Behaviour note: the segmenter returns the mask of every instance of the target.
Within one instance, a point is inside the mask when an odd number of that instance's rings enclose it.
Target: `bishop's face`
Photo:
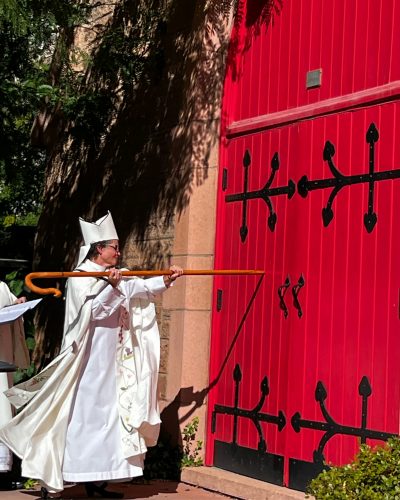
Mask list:
[[[117,265],[120,255],[119,246],[119,242],[116,238],[115,240],[110,240],[106,246],[102,247],[98,247],[99,256],[97,256],[96,263],[105,267],[113,267]]]

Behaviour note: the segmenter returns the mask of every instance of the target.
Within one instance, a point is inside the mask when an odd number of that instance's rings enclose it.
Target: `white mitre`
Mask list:
[[[84,245],[80,249],[78,263],[81,263],[85,258],[89,250],[92,243],[109,240],[119,239],[115,228],[111,213],[109,210],[106,215],[94,222],[88,222],[81,218],[79,220],[81,230],[84,241]]]

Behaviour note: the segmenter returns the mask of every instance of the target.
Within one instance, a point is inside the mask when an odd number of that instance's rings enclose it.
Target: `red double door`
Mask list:
[[[399,121],[399,104],[393,102],[356,111],[340,113],[231,139],[222,146],[218,203],[215,269],[265,269],[265,277],[220,277],[215,280],[211,351],[207,463],[266,481],[300,489],[323,468],[323,461],[338,464],[350,461],[361,442],[376,443],[399,431],[400,378],[400,143],[395,139]]]

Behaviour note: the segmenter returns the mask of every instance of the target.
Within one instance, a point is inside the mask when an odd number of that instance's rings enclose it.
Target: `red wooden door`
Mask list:
[[[280,80],[271,78],[267,103],[256,88],[258,106],[251,97],[254,88],[246,64],[253,68],[265,49],[265,42],[284,44],[286,29],[293,35],[296,29],[290,18],[285,25],[283,8],[279,26],[263,40],[257,39],[252,49],[242,57],[243,77],[228,79],[226,86],[226,121],[222,134],[216,254],[215,268],[263,268],[268,272],[261,283],[254,277],[216,279],[210,373],[209,428],[206,462],[260,479],[300,489],[322,468],[322,459],[335,463],[349,462],[356,451],[359,441],[372,443],[399,432],[400,376],[395,370],[400,361],[399,314],[400,270],[397,257],[400,247],[398,204],[400,188],[399,146],[396,142],[396,128],[400,114],[396,92],[383,85],[367,94],[355,92],[339,101],[329,100],[338,90],[332,85],[327,97],[320,91],[317,101],[322,103],[318,113],[302,104],[301,92],[297,94],[297,106],[288,113],[279,114],[280,100],[272,104],[271,91]],[[249,120],[247,116],[256,116],[263,107],[279,113]],[[299,29],[309,31],[315,12],[311,12],[310,19],[303,19]],[[238,96],[240,91],[240,105],[233,116],[232,95]],[[302,9],[301,2],[292,1],[290,14]],[[288,71],[301,68],[302,60],[289,63]],[[236,34],[247,35],[250,27],[241,25]],[[368,74],[358,88],[368,87]],[[388,43],[387,34],[381,34],[381,43]],[[366,8],[356,1],[356,12]],[[270,68],[276,57],[270,54]],[[384,99],[376,98],[386,91]]]

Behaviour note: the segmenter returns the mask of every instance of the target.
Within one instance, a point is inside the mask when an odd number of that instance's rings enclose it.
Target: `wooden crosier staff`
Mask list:
[[[62,296],[62,294],[60,290],[56,288],[42,288],[37,286],[32,283],[32,279],[39,279],[79,277],[108,277],[110,272],[106,271],[104,272],[35,272],[28,274],[25,278],[25,283],[28,288],[34,292],[41,295],[48,295],[52,294],[58,298]],[[258,270],[183,270],[183,275],[264,275],[266,271]],[[122,276],[153,276],[168,275],[172,274],[170,270],[136,270],[132,271],[121,271]]]

